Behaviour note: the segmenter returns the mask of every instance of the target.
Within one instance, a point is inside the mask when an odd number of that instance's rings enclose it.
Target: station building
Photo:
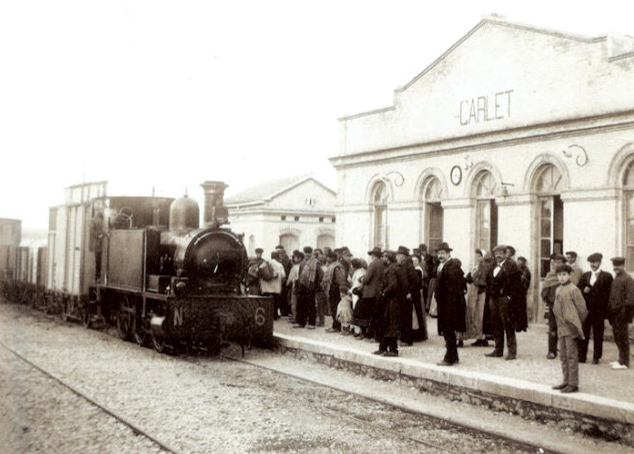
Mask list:
[[[441,240],[449,243],[467,271],[473,262],[476,247],[490,251],[495,244],[513,244],[519,256],[525,256],[533,275],[528,317],[536,321],[543,312],[539,296],[539,283],[548,270],[550,253],[577,250],[579,266],[588,270],[587,256],[596,251],[604,255],[603,269],[612,271],[610,256],[626,256],[628,271],[634,271],[634,38],[625,36],[582,36],[509,22],[497,17],[486,17],[455,44],[403,87],[395,90],[393,106],[340,119],[340,152],[330,160],[338,173],[337,226],[336,244],[346,244],[359,256],[373,246],[394,249],[401,245],[412,247],[424,242],[433,249]]]
[[[303,246],[321,247],[334,247],[336,219],[335,212],[336,193],[332,190],[310,175],[300,175],[264,181],[236,194],[224,198],[228,210],[231,229],[237,233],[244,233],[244,243],[250,256],[254,255],[255,250],[258,246],[265,250],[266,259],[278,244],[282,244],[289,255],[296,249],[301,250]]]

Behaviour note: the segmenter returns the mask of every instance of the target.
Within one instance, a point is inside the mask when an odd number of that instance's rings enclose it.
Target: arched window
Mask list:
[[[622,181],[623,196],[625,204],[625,230],[625,236],[626,262],[627,271],[634,271],[634,160],[631,160],[625,170]]]
[[[443,192],[442,183],[435,177],[431,177],[425,184],[423,190],[424,214],[424,222],[425,242],[432,251],[442,242],[443,235],[444,212],[441,203]]]
[[[560,197],[560,185],[562,181],[562,174],[553,164],[547,164],[538,169],[536,175],[534,188],[538,196],[538,223],[537,230],[539,234],[539,242],[538,249],[540,265],[540,274],[542,278],[546,276],[550,268],[550,255],[554,253],[563,254],[564,210],[563,202]]]
[[[474,191],[476,199],[476,242],[475,247],[489,251],[497,244],[498,238],[498,212],[497,205],[495,201],[495,194],[496,182],[490,171],[483,171],[474,179]]]
[[[286,233],[279,236],[279,244],[283,245],[286,252],[290,255],[294,250],[299,249],[299,238],[297,235]]]
[[[320,234],[317,236],[317,240],[316,247],[322,249],[322,250],[326,247],[334,248],[335,246],[335,239],[334,235],[327,233],[323,233],[325,234]]]
[[[374,234],[373,237],[373,244],[383,249],[388,247],[387,236],[387,210],[388,192],[385,183],[381,181],[376,184],[374,188],[372,201]]]

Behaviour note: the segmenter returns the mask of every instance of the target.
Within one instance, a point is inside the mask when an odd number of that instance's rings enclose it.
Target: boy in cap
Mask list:
[[[583,325],[584,339],[579,342],[579,362],[585,364],[591,330],[594,341],[593,358],[593,364],[599,364],[602,354],[602,347],[604,331],[604,320],[606,316],[611,287],[613,279],[611,274],[600,269],[603,256],[599,253],[593,253],[587,259],[590,264],[591,271],[586,272],[582,275],[578,285],[583,294],[589,313]]]
[[[571,281],[574,285],[578,285],[580,279],[583,274],[583,270],[578,266],[576,262],[578,255],[575,251],[568,251],[565,253],[567,264],[572,267]]]
[[[616,257],[611,259],[615,273],[611,288],[608,306],[608,318],[613,328],[614,338],[616,344],[619,352],[619,360],[610,364],[613,369],[627,369],[629,365],[630,348],[628,334],[628,324],[632,322],[634,313],[634,280],[625,272],[625,258],[621,257]]]
[[[579,377],[578,362],[578,340],[584,338],[582,325],[587,315],[585,301],[581,292],[571,281],[572,266],[565,264],[557,267],[556,272],[560,285],[556,290],[556,295],[553,307],[553,313],[557,321],[559,342],[560,357],[562,366],[563,380],[561,384],[552,388],[558,390],[564,393],[578,392]]]

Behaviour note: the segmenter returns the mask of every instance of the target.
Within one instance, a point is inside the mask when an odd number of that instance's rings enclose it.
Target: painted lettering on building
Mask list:
[[[513,90],[504,91],[462,100],[459,107],[460,111],[459,116],[461,126],[465,126],[510,118],[511,114],[511,97]]]

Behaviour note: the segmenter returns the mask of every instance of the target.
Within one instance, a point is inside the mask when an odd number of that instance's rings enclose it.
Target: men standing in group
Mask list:
[[[577,265],[576,261],[578,256],[575,251],[569,251],[565,253],[565,255],[567,264],[572,267],[571,281],[574,285],[578,285],[580,279],[583,274],[583,270]]]
[[[429,253],[427,245],[422,242],[419,246],[421,257],[421,266],[423,270],[422,286],[423,294],[423,300],[422,304],[425,309],[428,304],[429,288],[431,280],[434,277],[439,263],[437,257]]]
[[[466,304],[465,300],[466,282],[460,260],[451,257],[452,250],[446,242],[442,242],[436,249],[438,259],[440,263],[436,273],[435,296],[438,303],[438,332],[443,335],[446,346],[446,351],[443,360],[437,365],[446,366],[451,366],[459,362],[456,332],[466,332]]]
[[[272,296],[274,303],[274,321],[279,318],[278,312],[281,308],[281,302],[282,282],[286,282],[286,274],[283,266],[279,261],[279,254],[276,250],[271,253],[271,259],[269,263],[273,270],[273,278],[269,280],[261,279],[260,284],[261,294],[264,296]],[[260,267],[267,266],[266,261],[263,260]]]
[[[514,319],[518,316],[512,312],[517,309],[513,300],[517,298],[520,282],[520,274],[515,262],[506,257],[506,246],[498,245],[492,250],[496,261],[496,266],[492,267],[487,274],[487,298],[491,307],[491,318],[494,334],[495,348],[493,352],[484,355],[490,357],[502,357],[504,350],[504,339],[506,334],[507,351],[506,360],[514,360],[517,355],[517,349]]]
[[[316,313],[316,302],[315,297],[317,289],[323,278],[323,272],[317,259],[313,255],[313,250],[309,245],[303,248],[305,256],[304,262],[300,263],[298,285],[299,283],[297,317],[297,324],[292,328],[304,328],[308,322],[308,329],[315,329]]]
[[[363,283],[362,298],[361,304],[365,307],[363,311],[365,321],[361,323],[369,325],[366,337],[371,340],[373,338],[378,340],[377,336],[378,328],[378,322],[380,318],[378,312],[379,308],[378,299],[381,293],[384,270],[384,263],[382,259],[382,253],[380,247],[375,247],[367,253],[372,258],[362,282]]]
[[[404,291],[404,297],[400,305],[401,309],[400,316],[401,333],[400,338],[400,346],[413,346],[412,320],[414,297],[416,292],[420,293],[419,277],[415,270],[409,254],[409,249],[404,246],[399,246],[396,256],[405,290]]]
[[[554,305],[556,294],[556,288],[560,285],[556,271],[557,267],[566,264],[566,257],[560,254],[553,254],[550,256],[551,262],[551,268],[542,283],[541,297],[544,303],[545,314],[544,315],[548,322],[548,348],[547,359],[555,359],[557,356],[558,340],[558,333],[556,319],[552,311]],[[574,277],[571,274],[571,283]]]
[[[284,246],[280,244],[275,248],[279,258],[278,260],[282,265],[284,269],[286,277],[288,276],[293,265],[293,262],[286,252]],[[280,311],[282,316],[287,316],[291,314],[290,301],[290,294],[286,285],[282,285],[282,291],[280,295]]]
[[[330,252],[327,257],[328,261],[328,266],[326,271],[322,280],[322,289],[327,297],[332,317],[332,326],[324,331],[330,333],[341,332],[341,324],[337,318],[337,306],[340,300],[340,287],[343,285],[347,285],[346,273],[341,262],[338,260],[339,256],[334,252]]]
[[[527,296],[531,281],[531,273],[527,266],[527,259],[521,255],[517,260],[518,271],[520,278],[516,301],[514,305],[514,313],[516,317],[514,317],[515,331],[526,331],[528,327]]]
[[[611,287],[608,305],[608,318],[613,328],[614,338],[616,344],[619,352],[619,360],[615,362],[611,363],[612,369],[627,369],[629,365],[630,350],[628,332],[628,324],[632,322],[634,314],[634,281],[625,270],[625,258],[621,257],[616,257],[611,259],[615,273]]]
[[[578,284],[578,288],[582,291],[587,306],[588,314],[583,324],[583,329],[584,339],[579,340],[579,363],[585,363],[587,358],[587,353],[591,330],[594,341],[593,364],[599,364],[602,354],[602,349],[604,330],[604,320],[606,317],[611,287],[613,279],[611,274],[600,269],[603,256],[599,253],[593,253],[587,259],[590,264],[591,270],[583,274]]]
[[[395,252],[391,251],[384,251],[383,258],[385,267],[383,276],[382,291],[381,297],[379,303],[380,308],[379,331],[379,349],[373,353],[379,355],[394,357],[398,356],[398,347],[397,343],[400,332],[400,302],[404,296],[404,286],[401,278],[401,274],[398,266]]]

